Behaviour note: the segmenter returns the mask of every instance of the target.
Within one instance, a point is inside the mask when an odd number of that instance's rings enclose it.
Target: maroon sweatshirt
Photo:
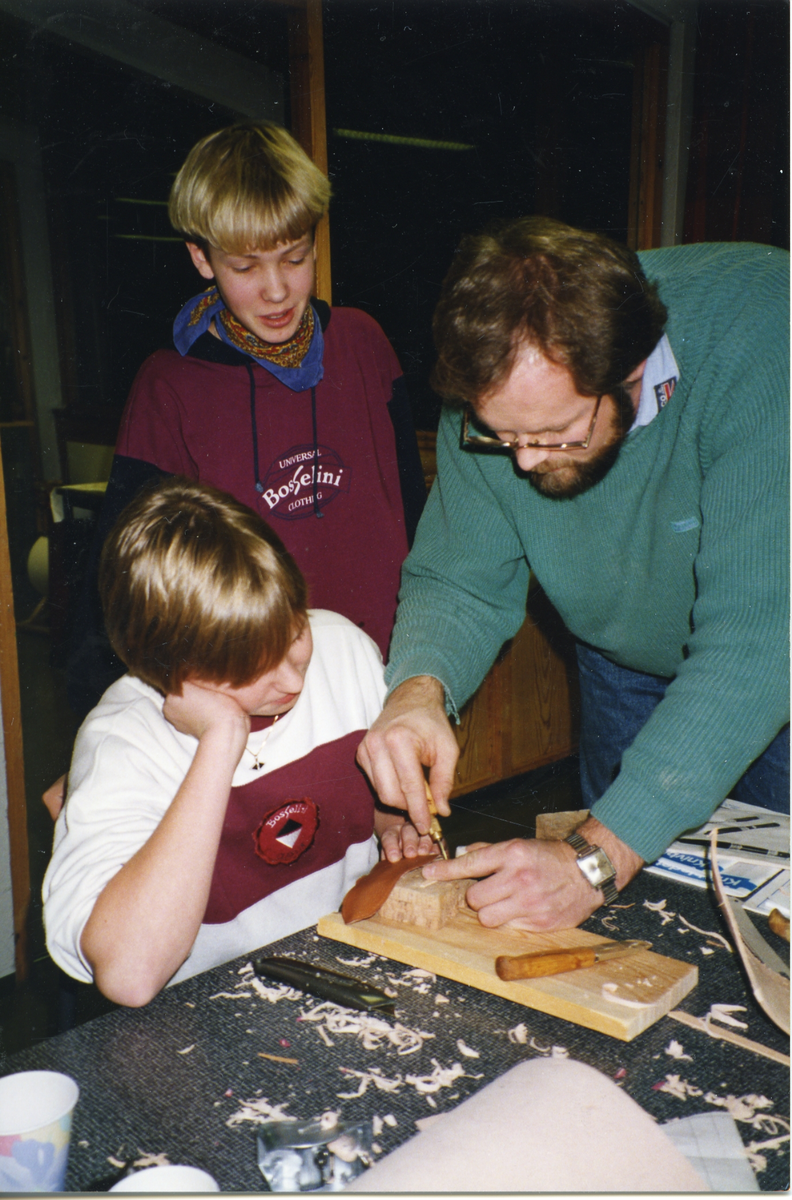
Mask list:
[[[386,655],[395,613],[401,568],[423,499],[423,478],[400,365],[379,324],[361,310],[328,307],[314,300],[324,328],[324,376],[313,391],[293,392],[253,360],[206,332],[183,358],[176,350],[160,350],[146,360],[135,379],[123,416],[98,539],[102,541],[113,520],[142,484],[157,475],[181,475],[219,487],[260,513],[283,541],[307,579],[310,606],[340,612],[367,632]],[[113,681],[86,660],[98,647],[90,634],[70,663],[70,700],[78,710]]]

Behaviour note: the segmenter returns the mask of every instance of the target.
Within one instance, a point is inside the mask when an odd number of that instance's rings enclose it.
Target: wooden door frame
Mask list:
[[[13,592],[12,588],[3,466],[0,454],[0,702],[2,709],[13,914],[15,945],[15,968],[17,983],[27,979],[29,968],[27,945],[27,917],[30,900],[30,871],[19,677]]]
[[[308,155],[325,175],[328,170],[324,58],[322,12],[322,0],[286,0],[289,6],[288,23],[291,123],[292,133]],[[317,227],[315,236],[316,254],[316,296],[330,304],[332,300],[329,215],[325,214]]]

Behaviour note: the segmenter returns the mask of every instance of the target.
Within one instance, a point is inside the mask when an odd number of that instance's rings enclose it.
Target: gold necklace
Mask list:
[[[254,751],[246,745],[245,750],[253,757],[254,762],[250,770],[259,771],[266,765],[264,761],[259,758],[268,740],[271,733],[281,714],[277,714],[274,718],[272,724],[266,731],[257,751]]]

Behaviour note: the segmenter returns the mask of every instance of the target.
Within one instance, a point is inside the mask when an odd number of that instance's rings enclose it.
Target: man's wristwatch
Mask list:
[[[607,854],[602,848],[590,845],[578,832],[574,832],[565,839],[577,853],[577,865],[593,888],[602,890],[606,905],[613,903],[619,894],[615,884],[616,871]]]

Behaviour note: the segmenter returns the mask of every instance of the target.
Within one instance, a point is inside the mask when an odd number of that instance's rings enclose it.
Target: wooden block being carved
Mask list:
[[[420,868],[403,874],[378,912],[378,918],[431,930],[441,929],[453,918],[463,901],[469,880],[443,882],[424,880]]]
[[[589,815],[589,810],[582,810],[558,813],[548,813],[538,814],[536,820],[536,837],[540,840],[562,840],[582,825]]]

